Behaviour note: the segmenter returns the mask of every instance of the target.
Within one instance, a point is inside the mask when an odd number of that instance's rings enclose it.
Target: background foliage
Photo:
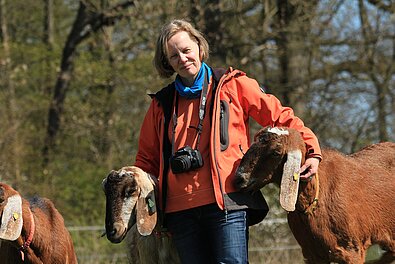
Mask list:
[[[0,125],[0,180],[12,185],[26,196],[37,194],[51,198],[63,215],[68,226],[85,225],[104,225],[104,196],[101,191],[101,182],[109,170],[133,163],[142,119],[150,102],[147,94],[156,91],[172,80],[159,79],[152,65],[152,61],[156,37],[162,24],[173,18],[186,18],[198,27],[209,40],[211,51],[208,63],[214,67],[232,67],[241,69],[261,83],[267,91],[279,97],[284,105],[293,107],[295,111],[317,135],[323,147],[333,147],[345,153],[353,152],[368,144],[395,140],[395,6],[391,0],[316,0],[312,1],[294,0],[219,0],[211,1],[199,0],[181,1],[171,0],[127,1],[105,0],[46,0],[42,1],[0,0]],[[277,187],[269,186],[263,190],[273,208],[268,217],[281,217],[285,214],[277,207]],[[74,239],[82,246],[84,238],[75,235]]]

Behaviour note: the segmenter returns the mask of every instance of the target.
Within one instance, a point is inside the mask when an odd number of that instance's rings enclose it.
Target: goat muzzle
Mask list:
[[[107,239],[113,243],[120,243],[124,238],[127,232],[127,229],[123,224],[119,223],[115,223],[110,227],[106,228],[106,231]]]

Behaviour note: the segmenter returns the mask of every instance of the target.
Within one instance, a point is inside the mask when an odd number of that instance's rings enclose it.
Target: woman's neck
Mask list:
[[[185,78],[180,76],[180,78],[182,82],[185,86],[189,87],[193,86],[194,82],[195,82],[196,76],[194,76],[191,78]]]

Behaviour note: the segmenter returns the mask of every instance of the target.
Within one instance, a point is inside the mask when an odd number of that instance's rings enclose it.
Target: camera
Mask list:
[[[203,165],[203,160],[201,154],[198,149],[193,149],[188,146],[186,146],[176,151],[170,160],[170,165],[172,170],[174,174],[185,172],[196,169],[201,168]]]

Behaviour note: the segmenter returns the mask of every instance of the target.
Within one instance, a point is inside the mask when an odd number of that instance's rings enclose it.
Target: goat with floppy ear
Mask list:
[[[307,263],[345,263],[362,264],[365,260],[366,251],[371,244],[378,244],[386,251],[376,263],[392,263],[395,259],[395,143],[387,142],[371,145],[351,155],[344,155],[334,150],[323,150],[323,159],[315,176],[309,182],[299,182],[299,169],[306,154],[304,142],[299,132],[293,129],[265,128],[256,133],[255,140],[241,161],[236,173],[236,184],[239,189],[246,191],[258,191],[264,186],[270,183],[274,183],[280,186],[280,204],[287,212],[288,223],[293,234],[300,245]]]
[[[111,171],[109,175],[103,180],[102,186],[106,196],[106,215],[105,219],[106,235],[108,240],[113,243],[119,243],[125,239],[129,247],[127,251],[130,263],[180,263],[178,255],[169,235],[169,234],[160,230],[161,224],[158,220],[158,214],[156,206],[156,199],[155,195],[157,186],[157,178],[134,166],[128,167],[124,167],[117,171]]]
[[[118,171],[111,171],[109,175],[104,179],[102,183],[106,196],[106,232],[108,240],[114,243],[118,243],[123,240],[128,230],[136,223],[139,234],[146,236],[151,234],[157,222],[157,212],[150,208],[155,208],[154,185],[155,187],[154,178],[140,170],[136,167],[125,167]],[[118,185],[120,189],[115,189]],[[147,206],[151,203],[151,207]],[[136,215],[132,214],[134,211]]]
[[[0,183],[0,217],[1,221],[0,232],[0,262],[3,264],[13,264],[26,263],[35,264],[52,263],[77,264],[77,259],[71,237],[64,224],[63,218],[49,199],[37,197],[28,201],[22,197],[18,192],[11,187],[3,183]]]

